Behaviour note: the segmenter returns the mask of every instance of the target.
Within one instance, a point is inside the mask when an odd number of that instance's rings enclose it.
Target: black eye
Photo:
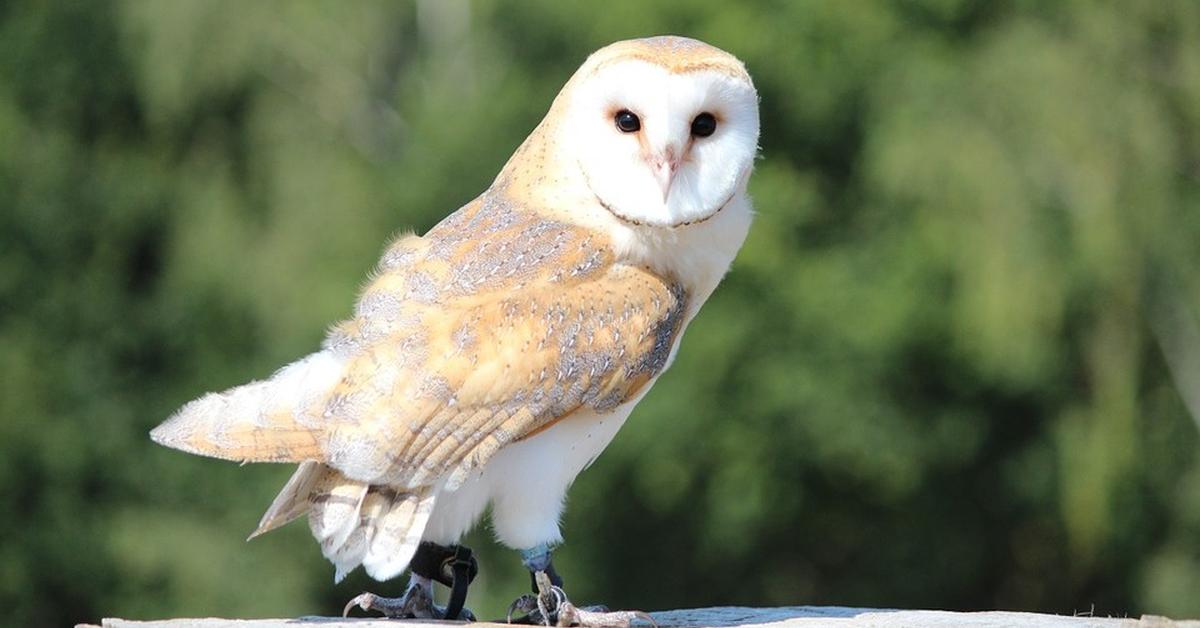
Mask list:
[[[627,110],[623,109],[616,113],[614,120],[618,129],[624,133],[631,133],[641,129],[640,120],[637,115]]]
[[[713,134],[716,130],[717,122],[715,118],[711,113],[703,112],[695,117],[691,125],[691,135],[698,137],[707,137]]]

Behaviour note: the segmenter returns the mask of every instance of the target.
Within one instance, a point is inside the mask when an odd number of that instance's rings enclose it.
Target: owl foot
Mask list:
[[[642,620],[657,628],[657,624],[650,615],[641,611],[609,611],[607,607],[601,606],[576,607],[567,597],[562,588],[551,583],[550,577],[543,571],[538,571],[534,575],[538,591],[536,595],[525,594],[510,604],[506,619],[509,623],[564,627],[575,626],[583,628],[629,628],[634,621]],[[522,616],[514,617],[517,612],[526,614]]]
[[[386,598],[367,592],[356,596],[347,603],[343,611],[343,617],[347,617],[352,608],[356,606],[362,610],[378,612],[390,619],[445,619],[447,609],[433,604],[432,583],[414,578],[404,595],[399,598]],[[455,619],[467,621],[476,621],[470,609],[462,608]]]

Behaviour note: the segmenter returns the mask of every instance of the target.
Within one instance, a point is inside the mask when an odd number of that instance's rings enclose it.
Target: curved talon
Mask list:
[[[528,614],[537,608],[537,602],[534,596],[527,594],[519,597],[512,602],[507,610],[506,619],[507,623],[512,624],[514,611],[521,611]]]
[[[363,593],[351,599],[343,609],[343,617],[348,617],[351,609],[357,606],[363,611],[380,613],[390,619],[404,619],[408,618],[425,619],[444,619],[447,609],[434,604],[431,592],[425,587],[418,585],[410,585],[404,596],[397,598],[385,598],[369,592]],[[476,620],[474,614],[465,607],[459,610],[457,617],[463,621],[471,622]]]
[[[368,592],[365,592],[351,599],[344,608],[342,616],[344,618],[348,617],[348,614],[355,605],[358,605],[360,609],[365,611],[370,609],[376,595]]]

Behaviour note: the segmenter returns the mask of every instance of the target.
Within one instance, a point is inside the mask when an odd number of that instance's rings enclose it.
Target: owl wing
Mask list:
[[[350,360],[344,377],[333,391],[326,412],[329,419],[326,445],[327,463],[350,476],[368,481],[421,486],[447,475],[447,487],[453,489],[504,445],[528,437],[582,408],[605,412],[630,399],[664,368],[683,319],[686,297],[681,286],[640,267],[615,263],[572,276],[573,266],[549,265],[523,280],[518,288],[479,290],[447,302],[404,308],[403,322],[378,340],[370,341],[370,323],[345,331],[344,341],[362,348]]]
[[[607,411],[632,398],[664,368],[682,324],[687,296],[681,285],[648,269],[617,262],[606,237],[594,231],[541,217],[496,196],[485,195],[447,218],[423,237],[405,236],[389,248],[358,303],[353,318],[333,328],[322,350],[265,379],[193,400],[150,434],[159,443],[198,454],[247,462],[324,462],[354,481],[419,486],[448,475],[447,484],[454,487],[504,445],[529,436],[580,409]]]

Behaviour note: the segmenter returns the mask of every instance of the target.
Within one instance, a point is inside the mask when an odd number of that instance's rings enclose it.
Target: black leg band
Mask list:
[[[478,563],[470,549],[462,545],[444,546],[429,542],[422,542],[410,562],[410,568],[414,574],[433,580],[451,588],[450,595],[444,619],[457,620],[464,606],[468,587],[478,573]]]

